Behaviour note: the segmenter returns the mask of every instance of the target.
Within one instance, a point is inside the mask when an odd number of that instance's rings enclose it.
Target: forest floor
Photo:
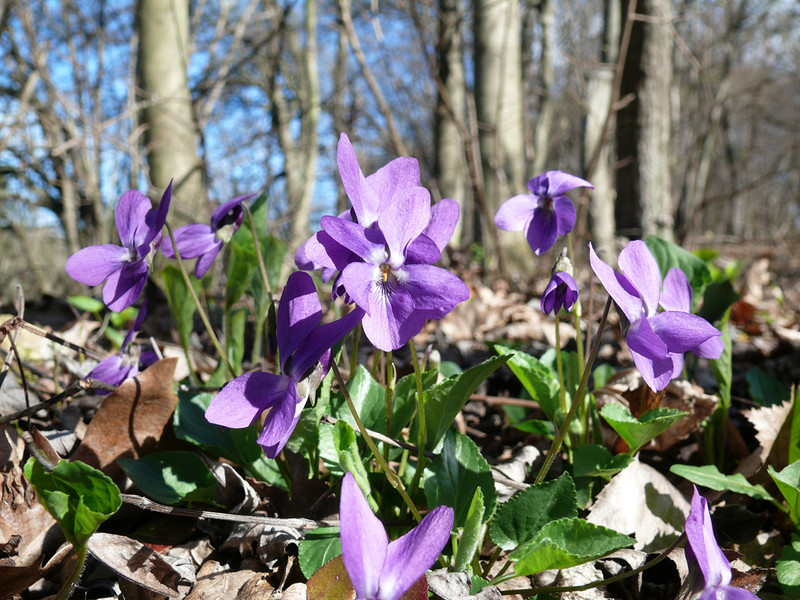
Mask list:
[[[120,511],[106,522],[90,544],[91,556],[75,598],[121,597],[141,600],[170,597],[209,600],[219,598],[306,598],[305,580],[296,555],[303,527],[287,522],[284,526],[196,517],[201,507],[216,512],[336,521],[338,504],[327,482],[307,478],[307,467],[289,452],[286,459],[294,477],[291,494],[236,472],[227,462],[206,458],[221,492],[213,504],[191,503],[183,512],[149,503],[115,463],[116,457],[142,457],[152,452],[193,449],[172,431],[172,381],[185,375],[166,309],[155,308],[147,330],[174,359],[161,361],[140,376],[134,401],[127,386],[107,397],[81,392],[17,421],[54,460],[64,455],[99,467],[129,494]],[[789,243],[734,243],[718,245],[717,265],[741,260],[743,269],[734,286],[740,297],[730,312],[733,347],[732,401],[726,451],[730,465],[751,464],[761,452],[761,462],[748,472],[753,482],[775,489],[764,469],[787,414],[791,389],[800,378],[800,240]],[[55,522],[37,501],[21,470],[29,454],[13,423],[3,417],[25,408],[26,402],[14,365],[0,388],[0,598],[53,598],[70,571],[74,556]],[[538,356],[556,343],[553,319],[542,315],[534,290],[543,290],[546,281],[528,281],[532,290],[520,291],[508,280],[485,281],[476,272],[471,279],[472,299],[439,322],[429,324],[417,338],[417,348],[438,347],[442,358],[464,369],[492,355],[486,342],[507,344]],[[519,406],[529,419],[538,410],[509,369],[501,368],[473,395],[456,422],[476,443],[495,470],[497,490],[506,496],[532,482],[536,463],[549,446],[549,439],[509,424],[519,421]],[[767,598],[779,593],[774,573],[774,560],[792,528],[768,504],[739,494],[711,492],[706,495],[713,510],[718,539],[731,549],[736,581]],[[672,464],[702,464],[702,423],[716,405],[716,382],[706,361],[695,363],[691,381],[671,385],[663,405],[686,409],[691,415],[641,451],[639,462],[672,487],[664,493],[680,509],[691,496],[691,484],[669,471]],[[17,340],[24,363],[30,405],[44,400],[74,384],[75,353],[25,331]],[[628,533],[654,541],[566,574],[549,573],[506,581],[503,590],[573,584],[636,569],[660,551],[653,525],[643,516]],[[562,598],[676,598],[686,581],[686,564],[672,555],[667,560],[622,584],[561,594]],[[61,298],[27,299],[24,320],[96,350],[97,323],[90,326]],[[599,358],[619,371],[605,395],[624,401],[637,396],[641,383],[631,373],[632,361],[620,338],[615,314],[603,335]],[[585,513],[602,521],[604,513],[627,510],[619,493],[596,497]],[[599,293],[595,299],[583,297],[583,311],[594,330],[605,297]],[[563,323],[561,342],[574,349],[574,329]],[[395,355],[400,375],[411,369],[409,357],[398,351]],[[470,595],[463,592],[436,592],[446,600]],[[611,451],[619,441],[606,431],[603,440]],[[131,427],[135,435],[119,438],[111,432]],[[198,366],[211,365],[212,360],[197,356]],[[484,560],[492,553],[491,542],[486,542]]]

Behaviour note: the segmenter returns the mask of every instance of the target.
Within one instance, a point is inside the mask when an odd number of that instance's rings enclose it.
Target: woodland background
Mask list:
[[[499,236],[491,220],[501,201],[525,190],[525,180],[546,169],[561,169],[590,179],[597,189],[579,199],[578,233],[612,257],[621,237],[669,237],[691,248],[714,241],[792,239],[800,225],[800,6],[792,0],[303,0],[2,0],[0,8],[0,282],[22,282],[29,297],[78,289],[64,277],[63,260],[84,245],[113,242],[113,208],[121,192],[135,187],[155,198],[174,177],[174,222],[203,220],[215,204],[240,194],[266,191],[270,199],[271,230],[288,242],[291,255],[323,213],[333,213],[346,205],[336,172],[335,149],[339,131],[349,133],[366,174],[398,155],[416,156],[434,198],[452,197],[462,204],[462,225],[452,243],[464,261],[495,269],[530,269],[533,263],[521,236]],[[9,284],[1,292],[10,300],[16,293]],[[537,262],[537,268],[550,269],[550,260]]]

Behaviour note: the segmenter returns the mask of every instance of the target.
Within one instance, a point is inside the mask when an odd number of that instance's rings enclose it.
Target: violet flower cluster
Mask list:
[[[222,249],[230,240],[243,223],[244,215],[244,209],[241,204],[256,194],[251,194],[232,199],[216,208],[212,213],[210,220],[210,225],[200,224],[193,224],[180,227],[173,234],[179,255],[183,259],[189,259],[198,258],[195,267],[195,275],[199,280],[205,275]],[[169,258],[176,258],[171,239],[165,238],[162,248],[162,253]]]
[[[687,540],[685,551],[690,568],[699,568],[703,581],[703,586],[696,600],[759,600],[756,595],[745,589],[729,585],[732,578],[732,572],[730,563],[716,542],[707,500],[699,494],[695,485],[694,487],[690,513],[685,522],[685,529]]]
[[[314,393],[330,367],[331,347],[340,341],[362,318],[364,312],[357,308],[337,321],[321,325],[322,309],[313,280],[307,273],[295,272],[288,279],[278,306],[276,331],[281,373],[251,372],[240,376],[229,382],[212,400],[204,415],[209,422],[231,428],[243,428],[252,425],[263,411],[268,410],[258,442],[269,458],[275,458],[287,443],[300,417],[301,412],[310,396]]]
[[[354,303],[365,312],[362,324],[365,335],[375,347],[388,352],[400,348],[422,329],[426,319],[439,319],[469,297],[469,289],[457,276],[435,265],[455,229],[459,212],[457,202],[445,199],[431,207],[429,191],[419,185],[419,169],[417,161],[411,158],[397,158],[368,177],[363,175],[348,137],[343,134],[338,144],[337,160],[343,185],[352,205],[352,211],[338,216],[322,217],[322,231],[311,238],[298,250],[295,259],[299,269],[322,269],[327,280],[335,276],[334,294],[344,293],[346,300]]]
[[[721,342],[713,340],[722,334],[704,319],[688,312],[691,302],[691,295],[687,303],[685,290],[679,290],[680,276],[676,274],[671,275],[663,293],[660,271],[655,259],[643,241],[636,240],[630,242],[621,252],[618,259],[620,271],[615,270],[599,258],[590,243],[590,260],[592,268],[624,318],[623,327],[627,343],[635,364],[648,386],[655,391],[663,390],[671,380],[679,375],[683,367],[683,355],[687,350],[709,358],[718,358],[722,350]],[[659,312],[659,306],[667,310]]]
[[[157,207],[153,208],[149,199],[138,191],[130,190],[121,196],[115,211],[115,220],[122,246],[108,244],[89,246],[78,251],[67,260],[65,267],[71,278],[90,286],[95,286],[105,282],[103,290],[103,301],[112,311],[119,312],[132,305],[140,296],[152,267],[152,260],[162,241],[162,229],[166,221],[170,203],[172,186],[171,181]]]
[[[385,529],[379,520],[372,512],[352,474],[347,473],[342,482],[340,505],[340,528],[344,564],[359,600],[398,600],[434,563],[449,539],[454,519],[454,512],[451,507],[443,506],[436,507],[413,529],[396,540],[389,542]]]
[[[558,236],[571,232],[575,224],[576,212],[573,203],[564,193],[579,187],[594,188],[588,181],[558,170],[546,172],[528,181],[527,186],[531,193],[514,196],[501,205],[493,220],[498,228],[507,231],[523,231],[530,246],[537,256],[547,252],[554,244]]]

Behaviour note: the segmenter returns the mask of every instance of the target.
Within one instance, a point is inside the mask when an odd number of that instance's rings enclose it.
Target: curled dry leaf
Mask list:
[[[24,477],[21,464],[24,453],[24,444],[12,426],[4,424],[0,428],[0,596],[5,597],[24,591],[65,559],[72,549],[71,544],[64,543],[60,529],[53,518],[36,498],[33,488]]]
[[[304,535],[297,529],[290,527],[280,527],[269,525],[245,523],[236,523],[229,536],[221,546],[219,551],[235,551],[245,558],[252,557],[256,558],[271,570],[284,558],[297,553],[298,544]]]
[[[125,380],[116,391],[106,397],[97,413],[89,424],[84,439],[72,458],[86,463],[102,471],[118,483],[124,480],[124,474],[115,461],[120,458],[134,459],[152,452],[158,443],[178,401],[172,389],[176,358],[159,360],[134,378]]]
[[[194,578],[187,578],[188,573],[186,569],[177,569],[169,560],[140,542],[124,536],[104,533],[96,533],[89,539],[88,549],[95,558],[126,579],[155,593],[172,598],[184,598],[195,583]]]
[[[735,472],[741,473],[748,477],[755,475],[763,466],[770,464],[777,470],[782,470],[787,464],[788,448],[791,438],[791,417],[794,400],[789,400],[779,405],[757,408],[743,411],[742,414],[752,423],[756,430],[756,436],[759,446],[753,453],[740,462]]]

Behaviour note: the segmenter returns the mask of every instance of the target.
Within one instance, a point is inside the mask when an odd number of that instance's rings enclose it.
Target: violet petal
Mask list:
[[[661,290],[662,283],[659,269],[654,257],[644,242],[640,240],[635,240],[628,243],[624,249],[620,252],[618,260],[619,268],[628,280],[638,291],[646,309],[646,316],[652,316],[657,312]]]
[[[177,249],[182,259],[190,259],[195,258],[222,245],[214,230],[211,226],[203,224],[192,224],[180,227],[174,231],[173,235]],[[170,239],[167,235],[161,247],[162,253],[169,258],[175,258],[175,253]]]
[[[323,355],[348,334],[363,318],[365,313],[362,309],[357,307],[346,315],[335,321],[318,326],[308,336],[301,339],[292,357],[292,361],[287,374],[299,379],[315,364],[322,359]]]
[[[691,312],[692,290],[687,277],[681,268],[674,267],[669,270],[664,279],[660,299],[660,306],[667,311],[674,311]]]
[[[103,300],[107,307],[115,312],[120,312],[134,303],[139,297],[145,285],[149,272],[149,268],[145,260],[138,260],[131,263],[127,263],[119,270],[114,272],[107,280],[103,290]]]
[[[115,272],[119,271],[130,259],[130,251],[126,248],[109,244],[86,247],[78,251],[67,259],[65,269],[71,278],[86,285],[95,286],[100,284],[107,279]]]
[[[290,378],[269,373],[259,372],[253,372],[239,376],[225,385],[212,400],[205,412],[205,418],[211,423],[232,428],[243,428],[252,425],[261,413],[282,400],[286,393]]]
[[[713,337],[721,335],[718,330],[701,317],[684,312],[676,311],[666,311],[649,318],[649,322],[654,332],[666,345],[669,352],[687,352]]]
[[[522,231],[531,219],[533,212],[538,207],[538,198],[529,194],[516,195],[503,203],[498,210],[494,218],[494,222],[499,229],[507,231]]]
[[[534,210],[533,215],[528,224],[525,232],[528,243],[537,256],[546,252],[552,247],[556,240],[558,235],[558,225],[556,216],[553,211],[542,208],[538,208]]]
[[[643,318],[631,324],[626,337],[627,343],[635,364],[648,386],[655,391],[659,391],[667,386],[672,377],[674,364],[664,342],[654,333],[647,320]]]
[[[576,218],[576,211],[574,205],[570,199],[565,196],[557,196],[553,201],[557,222],[557,231],[558,235],[565,235],[571,232],[574,226]]]
[[[441,253],[451,240],[451,239],[457,225],[460,213],[460,209],[458,203],[454,200],[444,198],[431,206],[430,216],[430,220],[423,233],[435,243]]]
[[[343,561],[358,598],[368,600],[376,598],[388,552],[388,539],[382,524],[373,513],[351,474],[347,473],[342,481],[340,508],[340,525]]]
[[[430,221],[430,195],[427,189],[420,187],[416,187],[405,191],[403,197],[383,209],[378,218],[378,225],[389,249],[389,263],[396,268],[404,263],[406,248],[410,242],[420,235]]]
[[[304,272],[298,271],[291,274],[288,279],[280,300],[277,313],[277,328],[276,333],[282,371],[286,362],[298,346],[318,325],[322,317],[322,309],[314,282],[310,275]]]
[[[413,265],[406,265],[403,270],[407,276],[404,285],[413,298],[415,307],[419,309],[429,309],[434,310],[445,305],[453,306],[470,298],[470,292],[468,286],[457,276],[442,268],[432,265],[417,264]]]
[[[685,530],[687,538],[687,545],[691,551],[692,557],[697,563],[703,575],[706,588],[730,584],[731,576],[731,568],[729,562],[716,542],[707,502],[698,492],[696,486],[694,487],[690,513],[685,522]]]
[[[542,174],[547,177],[548,183],[547,195],[552,198],[559,196],[570,190],[580,187],[585,187],[594,190],[594,186],[586,180],[559,170],[553,170]]]
[[[289,379],[286,391],[281,399],[274,405],[265,418],[263,428],[257,440],[264,450],[268,458],[273,459],[279,454],[292,435],[306,401],[298,395],[295,380]]]
[[[387,556],[380,582],[380,600],[398,600],[433,565],[449,539],[454,519],[454,510],[447,506],[439,506],[433,510],[413,529],[401,537],[389,543]]]
[[[415,310],[413,296],[401,285],[397,285],[387,292],[381,289],[370,294],[369,314],[363,318],[362,324],[365,335],[375,347],[385,351],[393,351],[405,345],[409,339],[420,331],[425,322],[425,317],[419,310]]]
[[[643,303],[641,299],[625,276],[619,273],[598,257],[590,242],[589,246],[591,267],[603,286],[631,324],[643,316]]]
[[[150,200],[137,190],[129,190],[120,197],[115,212],[115,221],[122,245],[126,247],[139,247],[145,240],[147,233],[145,221],[146,216],[152,209],[152,204]]]

